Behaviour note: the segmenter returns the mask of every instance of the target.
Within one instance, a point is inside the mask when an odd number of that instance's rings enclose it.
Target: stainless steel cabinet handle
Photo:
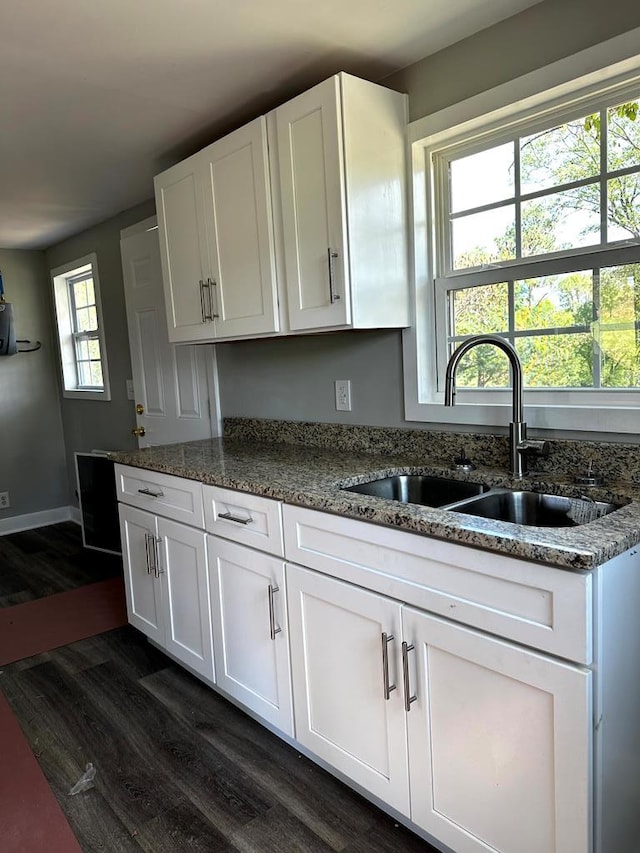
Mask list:
[[[277,634],[283,631],[281,627],[276,626],[275,620],[274,597],[275,593],[279,592],[279,587],[276,585],[269,584],[268,589],[269,614],[270,634],[271,640],[275,640]]]
[[[335,286],[335,267],[334,262],[338,257],[338,253],[333,251],[330,247],[327,249],[328,259],[329,285],[330,304],[332,304],[340,299],[340,295],[336,293]]]
[[[154,565],[154,570],[156,579],[165,571],[161,566],[160,556],[160,552],[158,546],[160,546],[162,542],[162,537],[152,537],[153,541]]]
[[[203,322],[212,321],[213,319],[212,313],[211,292],[211,278],[201,282],[201,301],[203,313]],[[205,288],[207,292],[208,306],[208,311],[207,308],[207,301],[204,294]]]
[[[389,643],[395,639],[394,635],[383,632],[381,636],[382,638],[382,655],[383,677],[383,690],[385,700],[389,700],[391,692],[397,688],[396,684],[390,685],[389,680],[388,647]]]
[[[145,542],[147,558],[147,568],[148,574],[153,573],[157,578],[157,556],[156,543],[154,535],[148,532],[145,536]]]
[[[403,683],[404,690],[405,709],[408,713],[411,709],[411,704],[418,699],[417,695],[411,695],[410,688],[409,666],[408,659],[408,653],[414,650],[415,646],[413,644],[409,645],[403,641],[402,646]]]
[[[253,518],[244,518],[238,517],[228,512],[226,513],[218,513],[218,518],[235,522],[241,524],[245,525],[253,522]]]
[[[145,487],[146,488],[138,489],[138,493],[145,495],[156,498],[164,497],[164,492],[160,490],[160,491],[155,492]]]
[[[152,566],[151,565],[151,558],[150,554],[151,546],[151,541],[153,538],[152,534],[147,532],[145,535],[145,543],[146,563],[147,573],[150,574]]]
[[[202,323],[206,322],[205,308],[204,299],[204,282],[201,278],[199,281],[200,295],[201,307],[201,311]]]
[[[209,319],[213,320],[219,318],[219,313],[214,310],[213,297],[213,288],[217,287],[217,283],[215,279],[208,278],[207,282],[209,301]]]

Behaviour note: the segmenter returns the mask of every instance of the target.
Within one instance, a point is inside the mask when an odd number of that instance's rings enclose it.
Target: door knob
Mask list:
[[[146,433],[145,427],[144,426],[140,426],[133,429],[132,428],[131,434],[138,437],[143,437]]]

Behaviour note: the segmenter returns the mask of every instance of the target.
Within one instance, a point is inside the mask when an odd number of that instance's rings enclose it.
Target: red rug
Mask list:
[[[126,607],[123,581],[120,577],[88,585],[66,592],[60,593],[30,602],[0,609],[0,666],[30,657],[127,624]]]
[[[2,772],[0,776],[0,849],[5,853],[81,853],[81,849],[23,733],[6,700],[0,694],[0,752],[2,756]]]
[[[0,850],[4,853],[83,853],[7,701],[0,692]],[[127,624],[124,586],[121,578],[114,578],[66,592],[0,610],[0,667]]]

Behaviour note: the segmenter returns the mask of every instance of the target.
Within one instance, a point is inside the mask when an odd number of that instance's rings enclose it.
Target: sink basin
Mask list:
[[[439,507],[476,496],[481,495],[489,489],[485,485],[437,477],[418,475],[396,475],[376,480],[343,488],[348,491],[399,501],[403,503],[413,503],[433,507]]]
[[[555,495],[523,491],[501,491],[486,494],[455,507],[449,507],[452,511],[465,513],[489,519],[516,523],[529,526],[554,527],[572,527],[590,522],[619,508],[614,504],[603,502],[569,498]]]

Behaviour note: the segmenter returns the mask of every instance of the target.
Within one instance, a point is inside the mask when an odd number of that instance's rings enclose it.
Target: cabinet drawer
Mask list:
[[[316,511],[285,505],[283,514],[286,559],[351,582],[470,626],[584,664],[592,661],[592,578],[590,573],[566,571],[534,563]]]
[[[183,522],[194,527],[204,528],[204,519],[201,483],[144,469],[116,464],[115,469],[117,495],[120,502],[138,507],[168,518]]]
[[[238,491],[203,485],[203,492],[206,530],[211,533],[280,556],[284,555],[281,503],[275,500]]]

